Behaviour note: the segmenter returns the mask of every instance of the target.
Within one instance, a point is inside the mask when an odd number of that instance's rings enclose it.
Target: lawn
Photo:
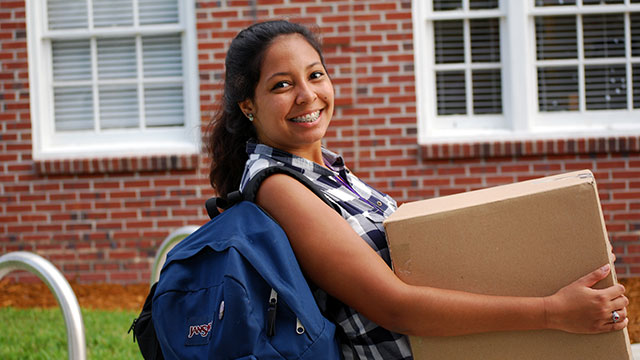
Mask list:
[[[2,307],[0,311],[0,359],[8,360],[13,359],[68,359],[66,332],[62,313],[60,308],[43,309],[39,308],[20,309],[9,307]],[[138,311],[114,310],[108,311],[83,309],[82,312],[85,329],[87,359],[142,359],[137,344],[132,342],[132,334],[127,334],[133,318],[137,317]]]

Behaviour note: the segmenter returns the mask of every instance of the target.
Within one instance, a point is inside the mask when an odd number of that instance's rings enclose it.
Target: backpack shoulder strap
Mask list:
[[[330,201],[314,183],[301,173],[284,166],[272,166],[261,170],[252,177],[247,184],[241,193],[239,190],[229,193],[226,199],[218,197],[214,197],[207,200],[205,204],[209,217],[213,218],[220,213],[218,208],[226,209],[238,202],[243,201],[247,201],[254,202],[261,183],[270,176],[276,174],[284,174],[293,177],[304,185],[329,206],[340,214],[340,209],[336,204]]]

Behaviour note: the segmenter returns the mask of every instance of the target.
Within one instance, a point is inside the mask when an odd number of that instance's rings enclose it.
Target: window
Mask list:
[[[414,33],[420,143],[460,140],[504,140],[591,135],[640,134],[640,0],[526,0],[521,1],[491,0],[414,0]]]
[[[175,154],[199,152],[199,116],[193,3],[189,1],[168,0],[38,0],[27,2],[29,60],[32,126],[34,133],[34,158],[39,159],[150,154]]]

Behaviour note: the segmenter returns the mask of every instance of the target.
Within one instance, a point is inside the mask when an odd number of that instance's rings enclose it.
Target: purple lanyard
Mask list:
[[[339,174],[339,173],[335,175],[335,176],[338,181],[358,197],[362,201],[367,203],[375,209],[380,211],[383,215],[385,213],[384,212],[380,207],[375,205],[368,200],[363,197],[344,180],[342,178]],[[331,170],[334,172],[337,172],[331,167],[332,166],[325,161],[324,160],[325,165]]]

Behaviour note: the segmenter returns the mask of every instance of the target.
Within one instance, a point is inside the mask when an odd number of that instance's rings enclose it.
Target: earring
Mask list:
[[[249,121],[253,122],[254,119],[254,115],[250,113],[245,115],[247,116],[247,117]]]

